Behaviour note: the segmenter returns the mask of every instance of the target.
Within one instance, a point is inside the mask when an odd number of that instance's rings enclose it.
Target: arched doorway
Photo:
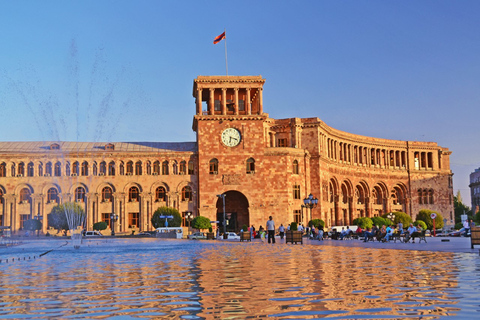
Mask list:
[[[225,219],[227,223],[226,228],[227,231],[238,232],[244,224],[245,225],[249,226],[249,204],[247,199],[243,193],[236,191],[226,191],[225,194]],[[217,213],[217,219],[220,223],[219,222],[220,231],[223,232],[223,223],[224,219],[223,217],[224,213],[223,208],[223,198],[218,198],[216,203]]]

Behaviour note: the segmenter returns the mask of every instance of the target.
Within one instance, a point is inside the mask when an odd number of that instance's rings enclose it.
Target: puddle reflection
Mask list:
[[[41,258],[0,264],[0,318],[97,318],[118,317],[159,318],[163,317],[193,319],[268,317],[304,319],[326,317],[336,319],[414,318],[435,319],[451,316],[474,319],[478,311],[479,277],[480,259],[476,255],[439,252],[388,250],[348,247],[335,247],[315,245],[290,245],[278,244],[270,246],[257,243],[211,243],[204,241],[159,241],[155,239],[136,240],[112,240],[101,242],[88,242],[77,251],[69,246],[59,247]],[[0,251],[0,257],[4,262],[7,255],[18,256],[53,249],[55,241],[37,242]]]

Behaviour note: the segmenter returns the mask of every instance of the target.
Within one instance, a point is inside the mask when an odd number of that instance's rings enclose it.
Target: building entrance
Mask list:
[[[247,199],[243,193],[236,191],[227,191],[225,194],[225,214],[226,228],[227,232],[239,232],[243,225],[249,225],[249,204]],[[223,232],[224,211],[223,210],[223,199],[219,197],[216,204],[217,212],[217,221],[219,221],[219,227],[221,232]]]

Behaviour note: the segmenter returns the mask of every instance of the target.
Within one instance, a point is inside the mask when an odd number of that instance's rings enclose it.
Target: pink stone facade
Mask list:
[[[348,225],[357,217],[371,217],[394,211],[404,211],[414,218],[419,210],[424,208],[436,211],[449,220],[453,219],[453,187],[449,159],[450,151],[432,142],[418,142],[390,140],[360,136],[334,129],[317,118],[272,119],[263,110],[263,86],[266,80],[259,76],[199,76],[194,80],[193,93],[195,100],[193,129],[197,134],[197,142],[175,143],[83,143],[61,142],[0,142],[0,225],[12,227],[13,232],[19,231],[25,218],[40,217],[45,221],[53,205],[67,201],[78,201],[87,211],[87,228],[91,229],[95,222],[105,221],[112,213],[120,217],[114,227],[116,232],[129,232],[133,230],[153,230],[150,221],[153,212],[160,206],[176,207],[184,216],[188,213],[205,216],[222,228],[224,212],[227,220],[227,229],[237,231],[244,225],[265,226],[268,216],[272,215],[277,226],[295,221],[306,224],[311,219],[323,219],[327,226]],[[311,210],[302,207],[303,201],[310,193],[318,199],[318,205]],[[225,197],[225,212],[223,208],[223,193]]]

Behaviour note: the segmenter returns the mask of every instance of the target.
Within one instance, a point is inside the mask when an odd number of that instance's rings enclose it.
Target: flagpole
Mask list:
[[[226,68],[226,74],[228,77],[228,67],[227,52],[227,46],[226,33],[226,29],[224,29],[225,35],[225,52]]]

